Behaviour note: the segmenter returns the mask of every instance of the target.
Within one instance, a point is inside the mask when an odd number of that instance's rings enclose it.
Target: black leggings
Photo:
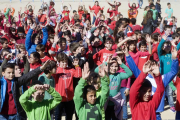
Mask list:
[[[118,120],[115,116],[114,105],[112,106],[107,106],[105,113],[105,120]]]
[[[72,120],[73,115],[75,107],[74,102],[72,99],[71,101],[67,102],[62,102],[56,107],[55,112],[55,120],[61,120],[62,112],[63,114],[63,108],[66,114],[66,120]]]

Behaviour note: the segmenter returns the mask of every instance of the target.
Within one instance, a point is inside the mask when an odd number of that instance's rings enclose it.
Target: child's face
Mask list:
[[[88,92],[86,96],[87,100],[87,102],[93,105],[94,103],[95,105],[96,99],[96,91],[92,91]]]
[[[44,100],[44,96],[45,92],[44,90],[39,90],[37,91],[32,94],[32,95],[35,101],[42,102]]]
[[[115,7],[112,7],[112,10],[115,10]]]
[[[36,37],[34,41],[34,44],[39,44],[40,41],[38,37]]]
[[[51,42],[49,43],[54,43],[54,39],[52,38],[51,37],[49,41]]]
[[[36,63],[37,61],[38,63],[38,59],[33,56],[33,54],[30,54],[30,61],[28,61],[32,64]]]
[[[2,46],[2,48],[8,48],[8,41],[5,41]]]
[[[134,3],[133,2],[132,7],[136,7],[136,4]]]
[[[152,7],[153,11],[155,8],[156,7]]]
[[[98,90],[100,87],[101,83],[99,77],[97,80],[97,84],[94,84],[95,89]]]
[[[171,35],[172,29],[171,28],[167,28],[165,31],[165,33],[167,36]]]
[[[25,49],[21,49],[20,47],[19,51],[20,49],[20,53],[25,55],[26,51]]]
[[[39,10],[39,13],[40,15],[43,14],[43,10]]]
[[[16,65],[15,68],[15,77],[21,77],[22,73],[21,74],[21,69],[19,68],[20,67]]]
[[[140,40],[141,38],[141,34],[138,34],[137,36],[137,40]]]
[[[112,63],[110,67],[110,72],[111,74],[115,74],[118,70],[119,67],[116,61]]]
[[[113,49],[112,48],[112,44],[113,46],[112,42],[109,41],[105,43],[105,47],[109,50]]]
[[[147,50],[147,46],[142,45],[140,48],[140,50],[141,52],[145,52]]]
[[[67,35],[63,36],[66,38],[66,41],[70,42],[70,37]]]
[[[163,45],[163,50],[167,53],[169,53],[171,50],[171,45],[166,43]]]
[[[2,71],[2,75],[3,75],[5,79],[9,80],[13,80],[14,76],[15,76],[14,71],[14,69],[10,68],[6,68],[6,69],[3,73]]]
[[[99,38],[95,38],[95,39],[92,43],[93,46],[98,47],[100,43],[100,42]]]
[[[78,13],[76,12],[72,13],[75,15]]]
[[[147,88],[143,87],[140,91],[139,96],[140,94],[140,99],[145,102],[148,102],[150,99],[152,94],[151,90],[152,92],[152,88]]]
[[[129,49],[131,52],[135,50],[135,46],[136,45],[132,44],[129,46]]]
[[[60,63],[59,64],[61,68],[66,68],[68,64],[68,61],[60,61]]]
[[[118,40],[119,44],[123,39],[124,41],[123,37],[120,37]]]
[[[65,11],[68,11],[68,7],[65,7]]]
[[[171,8],[171,5],[168,5],[168,8]]]
[[[65,50],[66,48],[66,44],[67,43],[64,42],[60,43],[60,46],[61,50]]]
[[[44,51],[37,51],[40,55],[41,58],[44,57]]]

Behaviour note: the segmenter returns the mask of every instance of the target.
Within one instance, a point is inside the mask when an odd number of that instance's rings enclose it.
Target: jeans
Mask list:
[[[161,117],[161,115],[158,111],[156,114],[156,120],[162,120]]]
[[[174,103],[172,94],[173,92],[170,86],[168,84],[167,87],[165,89],[166,96],[168,97],[168,102],[170,107],[174,107]]]
[[[180,120],[180,111],[176,111],[176,120]]]
[[[0,115],[0,120],[21,120],[19,119],[18,118],[16,114],[14,115]]]
[[[127,109],[127,96],[125,96],[124,92],[126,89],[126,87],[122,87],[120,90],[122,98],[124,99],[123,110],[123,119],[127,119],[128,118]]]
[[[96,19],[95,15],[94,17],[93,15],[93,20],[92,24],[94,24]]]
[[[73,115],[75,107],[74,102],[73,100],[66,102],[62,102],[56,107],[55,112],[55,120],[61,120],[62,112],[63,114],[63,108],[65,110],[66,116],[66,120],[72,120]]]
[[[138,1],[140,8],[141,8],[143,4],[143,0],[138,0]]]

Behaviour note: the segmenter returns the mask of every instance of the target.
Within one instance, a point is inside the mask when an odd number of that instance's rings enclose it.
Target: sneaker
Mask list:
[[[171,107],[170,110],[171,112],[175,113],[176,112],[175,107]]]

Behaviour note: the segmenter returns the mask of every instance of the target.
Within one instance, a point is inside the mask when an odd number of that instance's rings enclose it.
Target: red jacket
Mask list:
[[[116,10],[109,10],[108,8],[107,13],[111,14],[110,15],[110,19],[113,15],[114,13],[116,17],[118,13],[118,11]]]
[[[93,55],[93,59],[95,63],[99,66],[100,65],[104,62],[107,61],[107,60],[109,56],[114,54],[115,52],[115,50],[112,50],[110,51],[105,48],[101,50],[97,53]]]
[[[154,76],[155,82],[156,80],[157,88],[155,93],[152,97],[148,102],[144,102],[140,100],[139,95],[139,91],[143,83],[145,78],[146,78],[147,74],[144,74],[142,71],[141,73],[137,79],[135,81],[132,86],[130,90],[130,103],[132,116],[132,120],[156,120],[156,110],[158,107],[161,101],[162,95],[163,97],[164,89],[164,84],[163,84],[161,75],[157,76]]]
[[[80,78],[82,76],[81,69],[79,66],[77,67],[74,68],[76,69],[70,68],[64,68],[66,69],[59,67],[57,68],[56,72],[57,73],[53,75],[53,76],[55,80],[55,90],[60,93],[60,94],[62,97],[62,102],[70,101],[73,100],[74,95],[73,84],[73,77],[78,78]]]
[[[90,5],[89,8],[90,10],[94,10],[94,12],[97,16],[97,13],[100,11],[98,10],[103,10],[104,8],[103,6],[102,8],[99,6],[94,5],[91,9]]]

